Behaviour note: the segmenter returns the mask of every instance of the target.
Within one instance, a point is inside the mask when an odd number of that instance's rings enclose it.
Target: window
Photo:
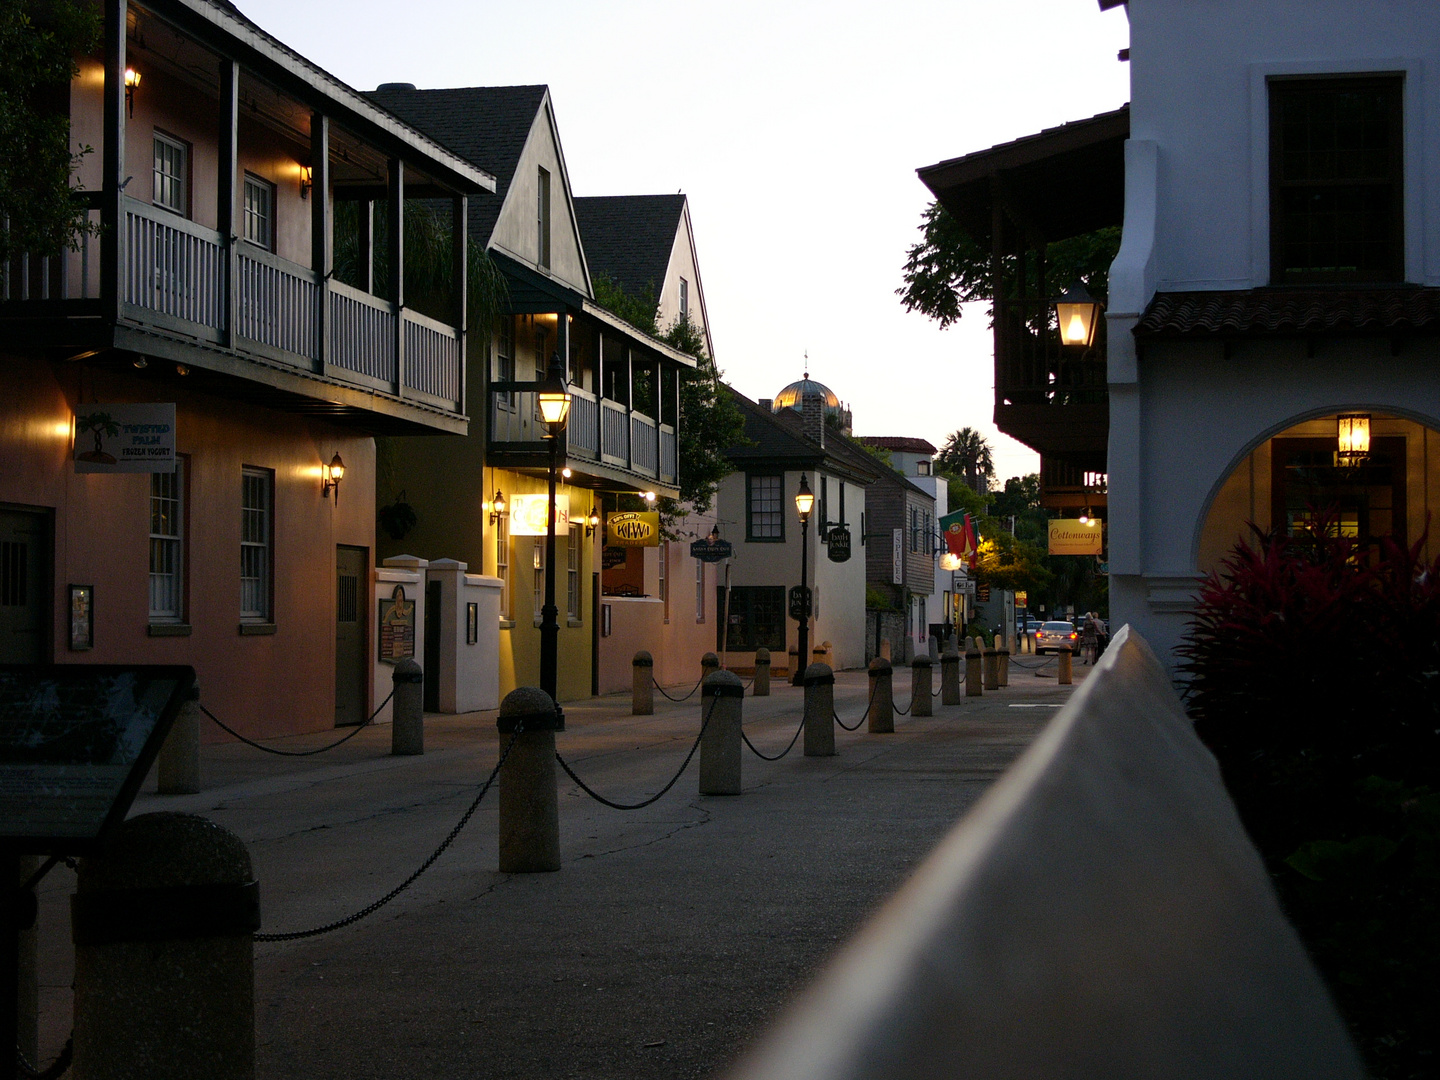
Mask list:
[[[919,551],[919,512],[917,508],[911,507],[909,511],[910,539],[909,550],[913,553]]]
[[[670,615],[669,598],[669,582],[668,575],[669,541],[661,541],[658,550],[658,592],[663,604],[663,619],[668,624]]]
[[[930,512],[926,511],[923,517],[923,535],[924,539],[923,544],[923,549],[924,553],[933,555],[935,551],[935,531],[932,516]]]
[[[679,312],[681,320],[688,320],[689,314],[688,281],[682,277],[679,280]]]
[[[243,204],[244,239],[268,250],[274,250],[274,185],[247,172],[244,178]]]
[[[582,607],[581,603],[580,582],[582,547],[582,527],[578,525],[570,525],[568,532],[567,563],[567,613],[570,620],[581,620]]]
[[[732,587],[729,592],[728,625],[724,649],[749,651],[762,647],[783,653],[786,648],[785,629],[785,586],[751,586],[747,587]]]
[[[175,473],[151,473],[150,494],[150,524],[149,617],[151,622],[180,623],[184,621],[185,529],[185,459],[177,458]]]
[[[1404,275],[1402,78],[1396,76],[1318,79],[1277,77],[1270,82],[1271,284],[1401,281]]]
[[[273,472],[246,466],[242,471],[241,594],[241,617],[244,621],[269,622],[271,618],[273,543]]]
[[[696,623],[705,623],[705,564],[697,558],[695,562],[695,593]]]
[[[748,475],[747,497],[747,541],[784,541],[783,475],[752,475]]]
[[[819,479],[820,484],[819,519],[817,534],[823,542],[828,533],[829,515],[828,482],[828,477],[822,475]]]
[[[183,215],[188,214],[188,192],[189,184],[188,163],[189,151],[186,143],[156,132],[153,137],[153,203]]]
[[[535,537],[533,547],[534,617],[537,622],[542,618],[542,609],[544,604],[545,590],[545,537]]]
[[[512,619],[512,591],[511,586],[508,525],[508,518],[503,516],[496,521],[496,576],[502,581],[500,612],[501,619],[508,620]]]
[[[537,197],[537,264],[543,269],[549,270],[551,261],[550,196],[550,172],[541,166],[538,170]]]
[[[502,382],[513,382],[515,378],[515,329],[513,316],[507,315],[500,317],[497,322],[495,380]],[[496,400],[497,407],[510,411],[515,409],[515,392],[507,392],[497,395]]]
[[[931,473],[931,461],[928,459],[921,459],[917,461],[917,473],[921,476],[929,476]]]

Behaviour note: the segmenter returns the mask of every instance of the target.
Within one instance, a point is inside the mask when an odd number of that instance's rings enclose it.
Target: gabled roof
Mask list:
[[[801,414],[788,409],[773,413],[726,385],[744,419],[747,443],[726,449],[726,455],[738,469],[757,466],[777,466],[794,469],[824,467],[830,471],[844,474],[853,481],[867,486],[880,479],[887,469],[838,433],[826,430],[826,446],[821,446],[803,434]]]
[[[512,180],[536,118],[549,92],[545,85],[427,89],[386,88],[368,92],[366,96],[401,119],[422,130],[445,147],[491,173],[496,179],[495,196],[470,199],[470,228],[472,236],[486,245],[492,236]]]
[[[658,294],[664,284],[686,200],[685,194],[610,196],[575,198],[574,203],[587,261],[592,273],[602,272],[629,294],[640,295],[648,288]]]

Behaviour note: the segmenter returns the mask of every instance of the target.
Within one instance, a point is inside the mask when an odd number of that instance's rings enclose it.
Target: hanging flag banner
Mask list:
[[[655,511],[610,513],[606,515],[607,545],[620,547],[658,547],[660,542],[659,512]]]
[[[1081,555],[1100,556],[1102,552],[1102,526],[1096,518],[1082,525],[1078,519],[1053,519],[1049,522],[1048,551],[1050,555]]]
[[[175,429],[176,425],[176,407],[174,403],[83,404],[77,407],[74,426],[73,459],[76,473],[174,473],[176,465]]]
[[[548,496],[544,494],[512,495],[510,510],[510,536],[546,536],[548,529]],[[567,532],[570,524],[569,515],[569,495],[556,493],[556,536]]]

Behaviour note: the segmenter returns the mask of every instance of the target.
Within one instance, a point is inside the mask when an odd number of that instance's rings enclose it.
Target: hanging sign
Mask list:
[[[842,563],[848,561],[851,556],[851,534],[847,528],[841,526],[831,528],[828,533],[827,544],[827,551],[828,557],[832,562]]]
[[[1048,553],[1052,555],[1079,555],[1100,556],[1102,552],[1102,528],[1099,520],[1093,519],[1082,525],[1078,519],[1053,519],[1049,522]]]
[[[546,536],[548,531],[548,496],[544,494],[522,494],[512,496],[510,510],[510,536]],[[569,494],[556,494],[556,532],[559,536],[569,530]]]
[[[381,662],[393,664],[415,656],[415,603],[406,599],[403,584],[396,584],[389,600],[381,599],[379,603],[379,658]]]
[[[790,617],[797,620],[805,620],[812,614],[812,594],[809,586],[790,586],[788,599]]]
[[[721,539],[713,540],[701,539],[692,542],[690,546],[690,556],[702,562],[716,563],[733,556],[733,547],[729,541]]]
[[[659,511],[646,511],[644,512],[624,512],[608,514],[606,518],[607,544],[622,547],[658,547],[660,542]]]
[[[175,403],[123,404],[84,404],[77,406],[74,424],[73,459],[76,473],[174,473],[176,464],[175,430],[176,426]]]
[[[904,553],[902,529],[895,527],[892,531],[892,584],[903,585]]]
[[[628,553],[628,549],[621,547],[607,546],[602,549],[602,569],[607,570],[626,565]]]

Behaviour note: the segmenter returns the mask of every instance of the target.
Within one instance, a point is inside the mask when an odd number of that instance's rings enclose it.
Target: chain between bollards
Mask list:
[[[766,761],[778,761],[787,755],[794,746],[804,728],[805,719],[802,714],[801,721],[785,750],[774,756],[767,755],[759,751],[751,742],[742,727],[741,736],[746,746],[757,756]]]
[[[656,681],[652,678],[652,682],[657,690],[670,701],[679,703],[688,700],[700,687],[704,679],[703,674],[701,678],[694,687],[682,697],[673,697],[667,693],[663,687]]]
[[[858,730],[859,726],[864,723],[874,702],[878,685],[878,680],[871,680],[871,695],[865,711],[857,720],[853,726],[848,725],[843,722],[838,715],[838,711],[834,713],[834,720],[843,729],[852,732]]]
[[[403,882],[377,901],[343,919],[308,930],[283,933],[256,933],[253,939],[258,942],[287,941],[319,936],[355,923],[380,909],[408,888],[436,862],[467,824],[496,780],[523,728],[521,723],[515,730],[477,796],[451,831],[429,857]]]
[[[56,1080],[68,1070],[73,1056],[73,1032],[54,1062],[42,1070],[31,1064],[17,1045],[16,1062],[18,1070],[29,1080]]]
[[[393,687],[391,692],[362,724],[356,726],[353,730],[334,742],[325,746],[305,751],[289,751],[268,747],[244,736],[220,720],[202,704],[199,707],[202,712],[223,730],[241,742],[254,748],[278,756],[299,757],[312,756],[338,747],[369,726],[394,696]]]
[[[607,799],[586,785],[557,751],[554,756],[563,770],[587,795],[609,808],[626,811],[641,809],[655,802],[666,794],[685,772],[699,747],[712,713],[719,698],[717,696],[711,700],[709,709],[704,714],[700,731],[676,774],[662,789],[653,796],[637,804],[620,804]]]

